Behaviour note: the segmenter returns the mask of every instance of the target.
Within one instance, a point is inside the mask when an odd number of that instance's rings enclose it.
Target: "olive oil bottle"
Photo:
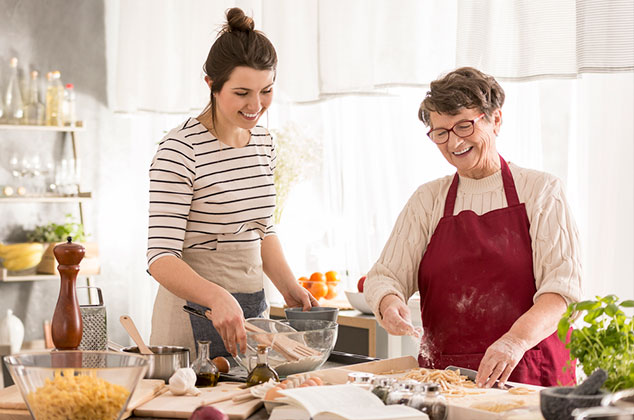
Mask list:
[[[194,371],[196,375],[196,380],[195,387],[212,387],[216,386],[219,379],[220,373],[217,368],[212,362],[209,357],[210,355],[210,341],[198,341],[198,355],[195,361],[193,362],[191,367]]]
[[[246,383],[248,387],[267,382],[268,380],[273,379],[279,382],[279,377],[276,371],[268,365],[268,351],[269,349],[266,345],[260,344],[257,347],[257,364],[248,375]]]

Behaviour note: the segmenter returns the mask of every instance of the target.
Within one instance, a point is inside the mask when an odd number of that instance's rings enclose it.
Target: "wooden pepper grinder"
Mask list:
[[[61,276],[60,290],[58,299],[52,320],[51,327],[52,339],[56,349],[61,350],[76,350],[79,346],[81,341],[83,325],[75,288],[77,275],[80,269],[79,263],[83,258],[85,254],[85,248],[79,244],[72,242],[70,235],[67,239],[68,243],[58,244],[53,250],[55,257],[59,264],[58,269]]]

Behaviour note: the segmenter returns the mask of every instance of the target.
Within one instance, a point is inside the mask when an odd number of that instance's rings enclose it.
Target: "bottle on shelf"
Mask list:
[[[76,97],[73,84],[69,83],[65,87],[64,91],[63,110],[63,120],[65,126],[76,126]]]
[[[6,91],[4,98],[4,120],[9,124],[19,124],[23,123],[24,111],[24,106],[21,95],[17,69],[18,60],[15,56],[10,61],[10,73]]]
[[[45,121],[45,107],[40,98],[39,82],[38,71],[31,71],[30,85],[28,91],[28,96],[25,108],[25,123],[31,125],[43,125]]]
[[[277,373],[268,363],[268,351],[269,349],[266,345],[260,344],[257,347],[257,362],[256,366],[252,368],[247,377],[246,383],[248,387],[267,382],[271,379],[279,382],[279,377]],[[249,366],[251,363],[251,358],[249,361]]]
[[[210,359],[210,341],[198,341],[198,355],[195,361],[193,362],[191,367],[194,371],[196,375],[196,380],[195,387],[213,387],[217,384],[220,374],[217,368]]]
[[[58,71],[54,71],[47,74],[46,108],[46,125],[53,126],[62,126],[63,124],[62,107],[64,95],[64,88],[61,79],[61,73]]]

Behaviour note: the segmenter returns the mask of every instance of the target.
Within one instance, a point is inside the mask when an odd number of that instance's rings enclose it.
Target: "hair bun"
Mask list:
[[[235,7],[230,9],[226,12],[227,22],[225,29],[226,32],[237,31],[246,32],[254,30],[255,25],[254,20],[250,17],[246,16],[242,9]]]

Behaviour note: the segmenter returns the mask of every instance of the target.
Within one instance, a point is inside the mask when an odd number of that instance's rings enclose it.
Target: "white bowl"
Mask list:
[[[363,293],[348,291],[344,291],[351,305],[356,309],[366,314],[374,314],[371,308],[367,302]]]

